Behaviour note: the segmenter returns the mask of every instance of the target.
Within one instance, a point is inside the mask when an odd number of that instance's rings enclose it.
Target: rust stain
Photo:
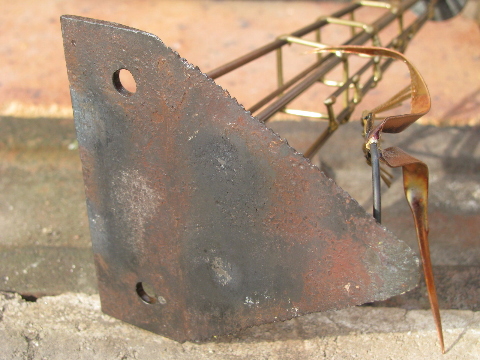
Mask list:
[[[103,311],[120,319],[179,341],[203,339],[237,331],[242,328],[322,310],[336,309],[395,295],[415,286],[417,265],[413,252],[377,223],[346,193],[275,134],[255,119],[224,90],[150,34],[116,24],[66,15],[62,20],[64,43],[78,138],[82,156],[93,247]],[[136,92],[128,93],[112,81],[112,75],[122,68],[130,69],[136,83]],[[146,302],[142,285],[151,284],[156,301]]]

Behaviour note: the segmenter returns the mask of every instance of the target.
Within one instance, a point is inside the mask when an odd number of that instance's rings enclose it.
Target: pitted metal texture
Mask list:
[[[253,117],[212,80],[162,43],[156,36],[117,24],[65,15],[62,19],[63,37],[77,133],[83,168],[90,227],[103,311],[124,321],[179,341],[205,339],[255,325],[291,318],[313,312],[342,308],[387,298],[414,288],[418,278],[418,261],[411,249],[380,225],[352,198],[282,139]],[[127,69],[136,81],[136,91],[127,91],[118,75],[121,69]]]

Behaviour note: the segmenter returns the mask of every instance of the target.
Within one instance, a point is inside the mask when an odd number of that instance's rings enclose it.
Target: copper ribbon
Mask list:
[[[403,167],[403,181],[405,194],[414,218],[427,289],[442,352],[445,353],[442,327],[430,256],[428,237],[428,168],[426,164],[396,147],[390,147],[380,152],[380,160],[391,168]],[[386,117],[380,124],[367,132],[365,146],[368,150],[371,142],[378,142],[382,133],[399,133],[405,129],[429,111],[431,104],[430,96],[426,84],[417,69],[400,53],[390,49],[375,47],[353,46],[341,46],[318,49],[315,52],[336,52],[395,58],[405,63],[409,69],[411,80],[410,86],[404,89],[391,99],[373,110],[368,112],[374,120],[376,113],[390,108],[399,101],[411,97],[411,106],[410,113]]]

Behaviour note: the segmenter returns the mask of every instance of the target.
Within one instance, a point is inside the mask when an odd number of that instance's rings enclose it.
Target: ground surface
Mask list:
[[[251,328],[234,337],[224,337],[204,343],[179,343],[128,325],[101,313],[98,295],[68,293],[60,296],[43,298],[34,303],[26,303],[13,294],[0,295],[0,334],[4,342],[0,356],[1,360],[27,359],[31,360],[50,359],[193,359],[285,359],[391,359],[400,360],[423,359],[459,359],[470,360],[479,359],[480,313],[468,311],[443,311],[447,353],[442,356],[435,341],[435,333],[429,311],[395,309],[355,308],[311,315],[281,323]]]
[[[155,33],[183,56],[206,71],[323,15],[328,14],[345,5],[319,2],[135,1],[74,2],[50,1],[1,2],[0,27],[0,145],[0,300],[0,359],[145,359],[150,358],[197,359],[351,359],[475,359],[480,358],[480,237],[480,128],[454,125],[477,125],[480,120],[480,32],[477,23],[461,16],[446,23],[429,23],[413,41],[407,53],[425,77],[433,97],[434,106],[426,122],[445,126],[413,126],[403,133],[386,139],[387,145],[397,145],[429,164],[431,177],[430,209],[431,249],[445,329],[447,355],[440,357],[424,285],[409,293],[372,306],[312,315],[282,323],[253,328],[236,335],[200,344],[190,343],[181,344],[130,326],[101,313],[97,291],[85,205],[80,161],[76,147],[58,17],[68,13],[114,21]],[[371,209],[370,172],[362,157],[360,127],[356,121],[340,128],[314,162],[367,209]],[[399,171],[394,173],[393,187],[383,190],[384,225],[413,248],[417,248],[410,212],[404,198]],[[222,78],[218,81],[243,103],[252,104],[272,74],[262,65],[236,76]],[[283,119],[268,124],[300,152],[305,150],[324,125],[316,121]],[[381,101],[382,91],[371,91],[362,106],[367,108]],[[38,302],[26,302],[13,293],[23,294],[24,298]]]
[[[435,333],[429,312],[414,309],[429,309],[424,284],[414,291],[367,308],[347,310],[343,312],[314,315],[282,324],[256,328],[222,341],[203,344],[179,344],[122,323],[101,313],[96,292],[96,282],[84,203],[80,164],[77,151],[67,149],[74,139],[73,123],[56,119],[44,120],[36,127],[29,122],[34,121],[2,118],[2,127],[10,130],[3,140],[0,188],[3,195],[1,224],[3,233],[0,249],[0,290],[21,293],[28,299],[40,297],[37,302],[25,302],[11,295],[6,296],[0,322],[0,330],[8,345],[5,359],[16,358],[24,359],[87,358],[95,351],[99,358],[147,358],[162,349],[165,359],[238,357],[259,359],[346,358],[382,359],[391,353],[394,359],[413,359],[436,358]],[[415,126],[391,141],[428,162],[431,172],[430,218],[432,256],[442,309],[459,309],[443,311],[449,356],[454,359],[480,359],[478,349],[480,338],[478,319],[480,292],[480,242],[478,236],[480,220],[480,176],[478,143],[480,132],[478,128],[446,128]],[[315,161],[320,166],[366,208],[370,209],[369,167],[363,162],[358,123],[343,126]],[[383,193],[385,226],[416,249],[416,242],[410,213],[403,196],[399,173],[395,173],[394,185]],[[286,138],[300,151],[310,140],[321,124],[307,121],[278,121],[269,125]],[[341,332],[329,322],[342,321]],[[57,346],[59,340],[68,346]],[[45,295],[59,295],[55,297],[41,297]],[[389,309],[380,306],[397,306]]]

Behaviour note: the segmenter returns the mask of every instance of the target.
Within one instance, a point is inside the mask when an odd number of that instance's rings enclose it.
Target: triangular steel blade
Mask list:
[[[415,286],[418,278],[418,260],[411,249],[380,225],[351,197],[284,141],[245,111],[227,92],[165,45],[154,35],[113,23],[72,16],[62,16],[62,28],[75,122],[83,168],[90,227],[103,311],[119,319],[179,341],[203,339],[232,332],[251,326],[286,319],[313,312],[343,308],[400,294]],[[117,75],[120,69],[129,69],[136,82],[136,92],[125,91]]]

